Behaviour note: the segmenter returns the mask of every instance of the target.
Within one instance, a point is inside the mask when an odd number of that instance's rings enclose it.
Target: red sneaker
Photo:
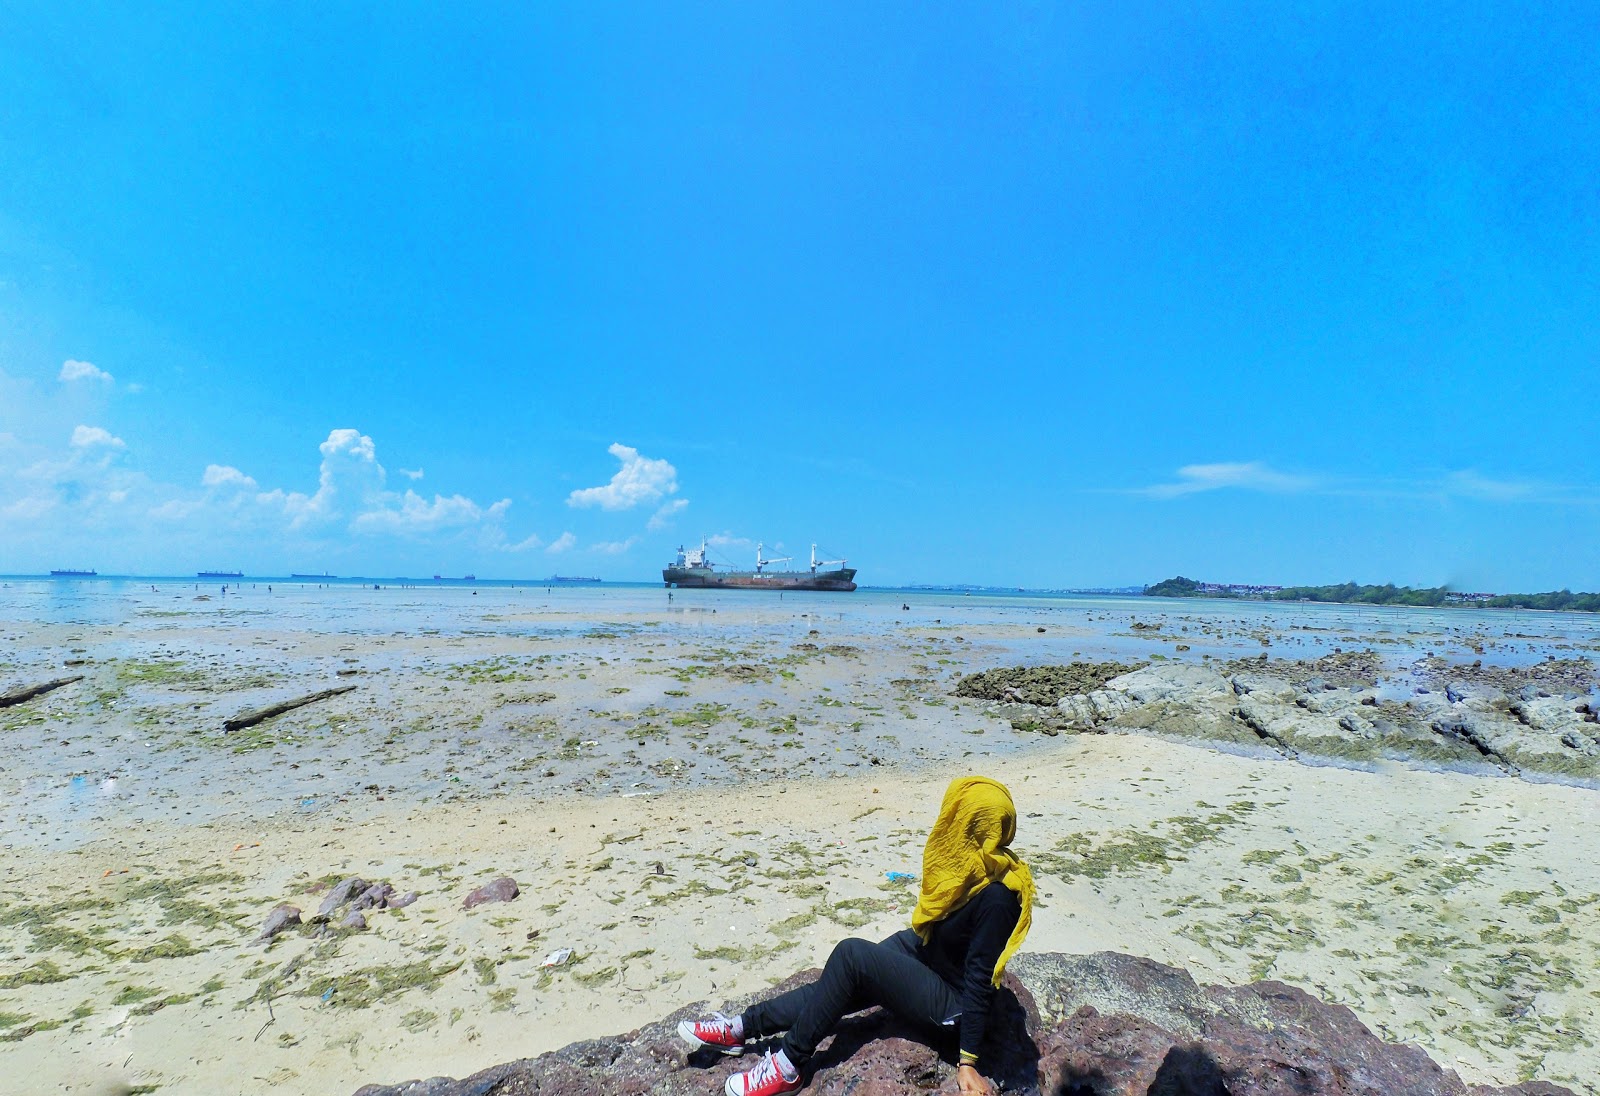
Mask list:
[[[793,1079],[784,1076],[777,1055],[769,1052],[750,1070],[730,1076],[725,1083],[725,1096],[780,1096],[797,1091],[804,1086],[797,1072]]]
[[[728,1055],[739,1055],[743,1053],[743,1039],[735,1033],[735,1020],[717,1012],[711,1020],[679,1022],[677,1030],[681,1038],[695,1048],[707,1047]]]

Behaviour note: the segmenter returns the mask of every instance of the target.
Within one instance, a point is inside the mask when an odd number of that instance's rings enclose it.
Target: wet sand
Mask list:
[[[1107,658],[1235,658],[1267,648],[1299,658],[1362,642],[1404,664],[1423,656],[1517,665],[1550,656],[1594,658],[1589,621],[1540,615],[1254,612],[1255,607],[935,598],[663,600],[660,591],[625,591],[608,598],[529,590],[437,591],[300,591],[195,602],[193,590],[167,588],[68,604],[2,599],[0,685],[83,671],[87,680],[0,715],[9,757],[0,833],[0,1048],[39,1091],[340,1092],[364,1083],[471,1070],[647,1020],[694,999],[717,1003],[819,961],[842,935],[883,936],[904,924],[915,890],[883,873],[918,871],[921,840],[949,776],[979,770],[1011,783],[1025,817],[1018,844],[1034,863],[1043,899],[1029,947],[1041,950],[1126,950],[1187,967],[1202,980],[1283,979],[1348,1005],[1383,1035],[1418,1043],[1468,1078],[1504,1083],[1535,1075],[1595,1092],[1600,875],[1587,851],[1600,803],[1591,789],[1393,765],[1362,771],[1226,753],[1148,736],[1031,734],[950,689],[959,674],[1001,665]],[[412,907],[371,913],[365,933],[292,929],[265,945],[251,941],[280,901],[314,913],[324,887],[351,874],[422,894]],[[358,690],[230,736],[220,725],[240,709],[346,682]],[[519,899],[462,911],[466,892],[501,873],[518,879]],[[540,963],[564,947],[575,954],[557,968]]]

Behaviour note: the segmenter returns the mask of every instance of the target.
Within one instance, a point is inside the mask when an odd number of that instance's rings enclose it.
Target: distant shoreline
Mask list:
[[[1303,602],[1427,608],[1514,609],[1519,610],[1600,613],[1600,593],[1562,591],[1528,594],[1463,593],[1443,587],[1417,588],[1387,584],[1381,586],[1350,583],[1326,586],[1252,587],[1227,587],[1177,576],[1144,588],[1143,596],[1274,602]]]

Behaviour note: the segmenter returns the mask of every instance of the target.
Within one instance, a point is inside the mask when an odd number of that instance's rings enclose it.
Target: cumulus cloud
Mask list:
[[[1261,462],[1221,463],[1187,465],[1178,469],[1176,481],[1142,488],[1136,492],[1153,498],[1168,499],[1196,493],[1227,489],[1236,489],[1275,493],[1294,493],[1308,490],[1316,486],[1316,481],[1308,477],[1288,474],[1276,470]]]
[[[508,498],[486,504],[460,493],[424,495],[411,489],[390,489],[373,439],[350,427],[332,430],[318,448],[317,487],[310,493],[283,488],[264,489],[256,479],[235,466],[212,462],[188,485],[154,481],[125,458],[130,446],[103,427],[83,424],[53,445],[24,441],[10,434],[0,438],[0,528],[11,551],[23,548],[50,556],[91,544],[166,566],[174,555],[227,545],[254,550],[270,546],[298,552],[346,548],[349,538],[395,538],[434,543],[449,541],[480,552],[525,551],[544,546],[538,535],[507,536]]]
[[[653,531],[668,527],[671,523],[671,519],[689,505],[689,500],[680,498],[671,500],[657,510],[648,521],[647,528]]]
[[[114,382],[111,374],[86,361],[69,359],[63,362],[58,378],[63,384],[81,380],[108,384]]]
[[[572,491],[567,499],[568,505],[577,508],[597,507],[610,511],[628,510],[643,504],[652,504],[678,490],[675,466],[663,459],[653,459],[642,456],[637,449],[614,442],[607,451],[622,463],[608,484]]]
[[[487,520],[497,520],[511,504],[509,499],[503,499],[486,508],[459,494],[448,496],[437,495],[430,501],[408,489],[399,499],[398,504],[385,504],[358,514],[352,522],[352,528],[362,532],[422,533],[475,526]]]
[[[77,425],[73,431],[70,442],[73,447],[83,449],[102,447],[113,449],[125,449],[125,442],[103,428],[97,426]]]
[[[209,488],[236,488],[244,490],[254,490],[259,486],[255,480],[232,466],[209,464],[202,475],[202,485]]]
[[[626,552],[637,542],[638,537],[632,536],[620,541],[613,541],[601,542],[594,544],[592,550],[603,554],[618,555]]]
[[[550,554],[560,554],[570,550],[577,544],[577,539],[574,534],[569,531],[564,533],[546,548],[546,552]]]
[[[421,479],[424,475],[424,471],[420,468],[415,470],[400,468],[396,470],[402,475],[413,481]]]

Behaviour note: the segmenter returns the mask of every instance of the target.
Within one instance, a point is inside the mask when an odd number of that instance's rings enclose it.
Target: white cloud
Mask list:
[[[1445,491],[1450,494],[1493,501],[1513,501],[1551,493],[1551,486],[1531,481],[1499,480],[1485,477],[1470,469],[1451,473],[1445,480],[1443,486]]]
[[[653,531],[663,529],[670,525],[671,519],[689,505],[689,500],[680,498],[671,500],[657,510],[648,521],[647,528]]]
[[[1494,478],[1469,469],[1412,478],[1375,478],[1332,474],[1298,475],[1283,473],[1260,462],[1190,465],[1179,469],[1176,482],[1158,484],[1126,492],[1151,498],[1166,499],[1228,488],[1280,494],[1305,493],[1347,498],[1446,501],[1454,498],[1506,503],[1515,502],[1578,505],[1593,505],[1600,500],[1595,487],[1509,478]]]
[[[387,503],[359,514],[352,521],[352,528],[361,532],[425,533],[477,525],[488,519],[498,519],[510,505],[510,499],[502,500],[486,508],[459,494],[449,496],[435,495],[432,502],[408,489],[395,505]]]
[[[1294,493],[1309,490],[1316,486],[1316,481],[1308,477],[1293,475],[1277,471],[1261,462],[1221,463],[1188,465],[1178,469],[1176,482],[1153,485],[1136,491],[1149,497],[1165,499],[1191,494],[1230,488],[1275,493]]]
[[[639,537],[633,536],[621,541],[600,542],[595,544],[591,550],[604,554],[617,555],[627,552],[637,541]]]
[[[77,425],[72,434],[70,443],[74,448],[87,449],[94,447],[104,447],[114,449],[125,449],[125,442],[99,426]]]
[[[202,485],[209,488],[227,487],[245,490],[254,490],[259,486],[255,480],[234,467],[214,464],[209,464],[202,475]]]
[[[500,544],[500,550],[510,553],[517,553],[534,550],[543,546],[543,540],[536,534],[531,534],[521,541],[513,544]]]
[[[54,499],[29,495],[0,508],[0,514],[9,519],[22,520],[35,520],[44,516],[56,505]]]
[[[549,545],[545,550],[550,554],[560,554],[570,550],[577,544],[577,538],[569,531],[562,533],[560,537]]]
[[[614,442],[607,451],[622,462],[622,466],[606,485],[575,490],[568,497],[568,505],[577,508],[597,507],[609,511],[627,510],[642,504],[649,504],[677,491],[676,470],[667,460],[644,457],[634,448]]]
[[[85,380],[103,383],[113,383],[113,378],[111,374],[86,361],[67,359],[62,365],[58,379],[65,383],[81,380]]]
[[[413,481],[420,480],[424,475],[424,471],[420,468],[415,470],[400,468],[396,470],[402,475]]]

